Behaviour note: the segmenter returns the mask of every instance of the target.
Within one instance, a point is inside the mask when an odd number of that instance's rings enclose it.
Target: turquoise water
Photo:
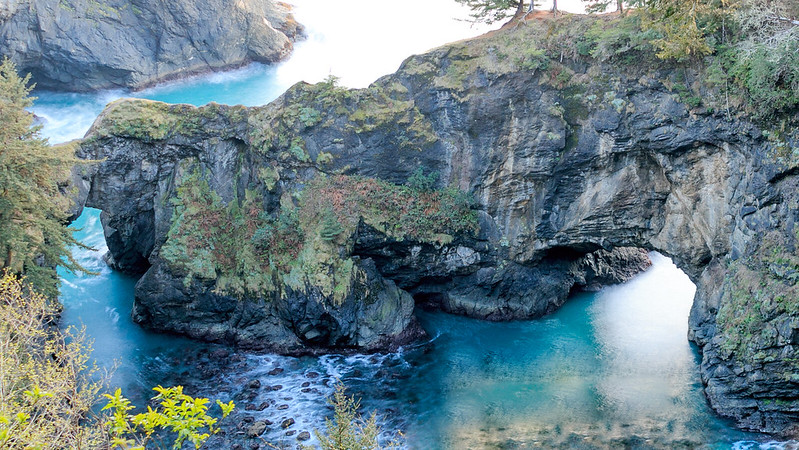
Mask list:
[[[239,406],[224,426],[227,435],[214,437],[208,448],[228,448],[234,443],[255,444],[242,436],[250,420],[274,421],[263,437],[275,444],[294,446],[296,433],[322,427],[334,379],[341,379],[369,411],[376,411],[387,438],[403,429],[408,448],[431,449],[567,447],[585,448],[630,447],[781,448],[792,444],[769,442],[768,437],[739,432],[713,414],[705,402],[698,373],[699,356],[686,339],[687,318],[694,291],[693,285],[668,259],[653,253],[654,267],[628,283],[593,294],[578,294],[556,313],[540,320],[493,324],[439,313],[417,312],[431,339],[391,354],[349,355],[297,358],[243,352],[143,330],[129,318],[136,278],[110,270],[102,261],[105,246],[97,210],[87,209],[74,225],[82,230],[76,235],[98,251],[74,250],[79,261],[99,274],[93,277],[62,273],[63,326],[83,326],[94,341],[94,356],[99,366],[113,371],[110,385],[119,386],[141,406],[150,386],[183,384],[191,394],[235,400]],[[272,67],[253,65],[234,71],[167,84],[140,92],[110,91],[92,94],[40,93],[33,112],[44,119],[44,133],[53,143],[81,137],[107,102],[126,95],[198,105],[211,102],[252,105],[267,103],[300,78],[315,82],[333,72],[348,86],[361,86],[396,67],[407,54],[480,32],[461,23],[441,27],[457,8],[452,0],[409,0],[408,11],[398,9],[386,21],[386,2],[359,0],[328,2],[299,0],[298,19],[309,26],[309,38],[286,64]],[[410,23],[416,28],[447,31],[413,42],[407,30]],[[290,417],[297,422],[286,431],[277,425]],[[413,4],[430,12],[423,18],[413,11]],[[261,386],[246,387],[256,379]]]
[[[98,93],[70,93],[36,92],[38,98],[33,109],[36,115],[43,119],[44,133],[54,143],[62,142],[82,137],[107,103],[119,98],[128,97],[143,98],[173,103],[186,103],[198,106],[212,102],[250,106],[263,105],[279,96],[288,86],[277,81],[276,68],[259,64],[252,64],[244,68],[224,73],[167,83],[153,88],[135,92],[121,90],[105,91]]]
[[[85,328],[86,333],[93,342],[92,355],[98,366],[110,372],[110,385],[121,387],[138,399],[151,387],[168,380],[169,368],[162,362],[166,358],[203,345],[175,336],[168,336],[147,332],[132,321],[130,313],[133,302],[133,289],[137,278],[110,269],[101,258],[107,251],[99,217],[99,210],[87,208],[84,212],[72,225],[80,230],[75,233],[77,239],[97,250],[73,249],[73,255],[82,265],[98,275],[73,274],[59,269],[62,281],[61,300],[63,304],[62,325],[66,327]]]
[[[108,102],[124,97],[136,97],[175,103],[201,105],[211,102],[251,106],[267,104],[296,82],[319,82],[332,75],[338,77],[341,85],[353,88],[365,87],[378,78],[396,70],[406,57],[444,44],[484,33],[491,28],[485,25],[473,25],[465,21],[469,11],[454,0],[405,0],[399,9],[396,3],[386,0],[338,0],[334,2],[315,0],[292,0],[296,20],[306,26],[307,39],[295,44],[295,49],[288,61],[272,66],[253,64],[240,69],[170,82],[140,91],[116,90],[85,94],[37,91],[38,100],[32,110],[43,119],[43,134],[55,143],[81,138]],[[421,34],[410,30],[425,30]]]
[[[577,294],[556,313],[540,320],[492,323],[434,312],[416,311],[431,339],[395,353],[370,355],[337,355],[297,358],[243,352],[143,330],[129,319],[135,279],[110,270],[100,259],[105,248],[97,210],[87,209],[75,225],[82,240],[99,251],[75,250],[79,260],[99,276],[63,275],[64,325],[84,326],[95,342],[94,356],[101,367],[116,367],[111,386],[120,386],[140,405],[152,385],[184,384],[192,394],[237,401],[239,407],[227,425],[232,428],[226,437],[215,437],[210,448],[226,448],[245,439],[234,431],[244,420],[269,420],[277,424],[290,417],[298,422],[289,429],[297,432],[321,428],[327,409],[324,398],[332,393],[334,379],[341,379],[353,394],[361,398],[365,411],[376,411],[388,439],[394,430],[403,430],[408,448],[429,449],[571,447],[694,448],[770,448],[767,437],[740,432],[713,414],[705,402],[698,374],[699,355],[686,339],[687,317],[694,291],[692,283],[666,258],[653,252],[653,267],[629,282],[594,294]],[[295,438],[276,425],[263,436],[273,443],[293,444]],[[261,411],[246,411],[249,405],[269,405]],[[255,379],[262,385],[256,390],[245,387]]]

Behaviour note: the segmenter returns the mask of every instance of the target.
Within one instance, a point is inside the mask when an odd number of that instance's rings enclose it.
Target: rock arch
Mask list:
[[[703,351],[702,376],[712,406],[747,428],[791,433],[799,415],[795,360],[799,335],[799,298],[777,300],[779,292],[757,288],[753,280],[765,280],[795,296],[796,270],[797,170],[774,157],[775,149],[754,124],[682,105],[657,77],[668,78],[669,73],[627,75],[602,67],[613,75],[611,81],[586,75],[580,91],[555,88],[530,71],[494,72],[475,66],[454,86],[444,68],[458,63],[451,47],[408,59],[398,72],[364,90],[348,91],[329,85],[297,85],[273,103],[261,108],[165,106],[148,102],[121,102],[105,111],[82,144],[83,156],[103,160],[86,178],[90,184],[87,204],[105,211],[104,227],[117,243],[109,246],[118,264],[130,253],[153,264],[137,286],[137,316],[152,326],[208,338],[224,338],[292,350],[315,346],[385,347],[414,336],[410,292],[455,312],[498,319],[538,316],[560,305],[574,286],[600,274],[598,268],[636,259],[607,253],[624,246],[656,250],[670,256],[698,285],[688,333]],[[343,247],[360,277],[351,278],[345,299],[330,304],[330,291],[286,289],[283,295],[248,303],[214,292],[214,281],[190,279],[166,265],[159,252],[171,229],[176,179],[190,167],[198,168],[212,189],[222,194],[261,190],[264,210],[274,212],[287,196],[298,195],[313,178],[335,173],[404,182],[416,168],[439,172],[439,187],[454,186],[475,196],[479,230],[436,243],[394,238],[361,220]],[[768,333],[758,334],[729,318],[754,312]],[[157,111],[167,132],[136,120]],[[279,171],[279,177],[263,180],[263,168]],[[297,114],[312,109],[317,113],[304,120]],[[786,256],[771,261],[768,252]]]

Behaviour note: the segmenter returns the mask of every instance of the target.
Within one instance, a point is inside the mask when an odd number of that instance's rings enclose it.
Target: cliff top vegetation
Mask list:
[[[535,14],[519,0],[458,0],[473,8],[473,19],[490,22],[505,19],[514,10],[514,18],[503,27],[511,33],[496,33],[517,41],[505,51],[505,56],[519,60],[532,68],[551,65],[551,59],[559,63],[592,60],[626,66],[631,69],[649,70],[667,67],[683,68],[700,72],[694,85],[677,86],[684,101],[731,113],[740,111],[762,122],[793,116],[799,106],[799,52],[799,5],[789,0],[636,0],[629,1],[587,0],[589,11],[603,11],[613,2],[619,12],[600,16],[563,15],[559,17],[540,13]],[[526,37],[517,37],[520,28],[529,28]],[[712,90],[716,98],[708,98],[702,88]]]

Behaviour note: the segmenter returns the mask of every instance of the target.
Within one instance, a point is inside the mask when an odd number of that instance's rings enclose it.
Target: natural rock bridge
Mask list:
[[[347,91],[330,82],[295,86],[275,102],[260,108],[170,105],[141,101],[121,101],[109,106],[81,144],[84,157],[103,160],[83,175],[87,205],[100,208],[113,263],[122,270],[146,272],[136,287],[135,317],[150,327],[292,352],[344,347],[374,350],[414,337],[413,300],[433,302],[447,311],[492,319],[536,317],[556,309],[575,287],[622,281],[647,265],[644,254],[628,247],[656,250],[671,257],[698,285],[688,333],[703,351],[702,376],[712,406],[748,428],[792,433],[799,414],[797,370],[799,335],[797,227],[797,170],[752,123],[686,107],[665,85],[675,74],[666,70],[632,74],[599,65],[575,66],[571,84],[563,88],[540,70],[520,69],[490,50],[496,37],[451,45],[407,60],[398,72],[363,90]],[[435,188],[415,198],[401,187],[421,167],[421,174],[437,173]],[[404,222],[391,208],[417,214],[411,226]],[[218,254],[227,241],[235,255]],[[473,203],[457,194],[470,193]]]

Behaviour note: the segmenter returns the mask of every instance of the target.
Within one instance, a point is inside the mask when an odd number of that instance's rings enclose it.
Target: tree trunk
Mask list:
[[[517,10],[515,14],[515,17],[521,17],[524,13],[524,2],[523,0],[519,0],[517,7]],[[534,0],[530,0],[533,1],[534,3]]]
[[[617,11],[621,13],[623,13],[623,0],[617,0]]]
[[[7,248],[7,252],[6,257],[4,262],[3,260],[3,269],[9,268],[13,271],[13,267],[12,265],[14,257],[14,251],[10,246]]]
[[[557,15],[558,10],[557,5],[557,0],[553,0],[553,6],[552,10],[554,15]]]

